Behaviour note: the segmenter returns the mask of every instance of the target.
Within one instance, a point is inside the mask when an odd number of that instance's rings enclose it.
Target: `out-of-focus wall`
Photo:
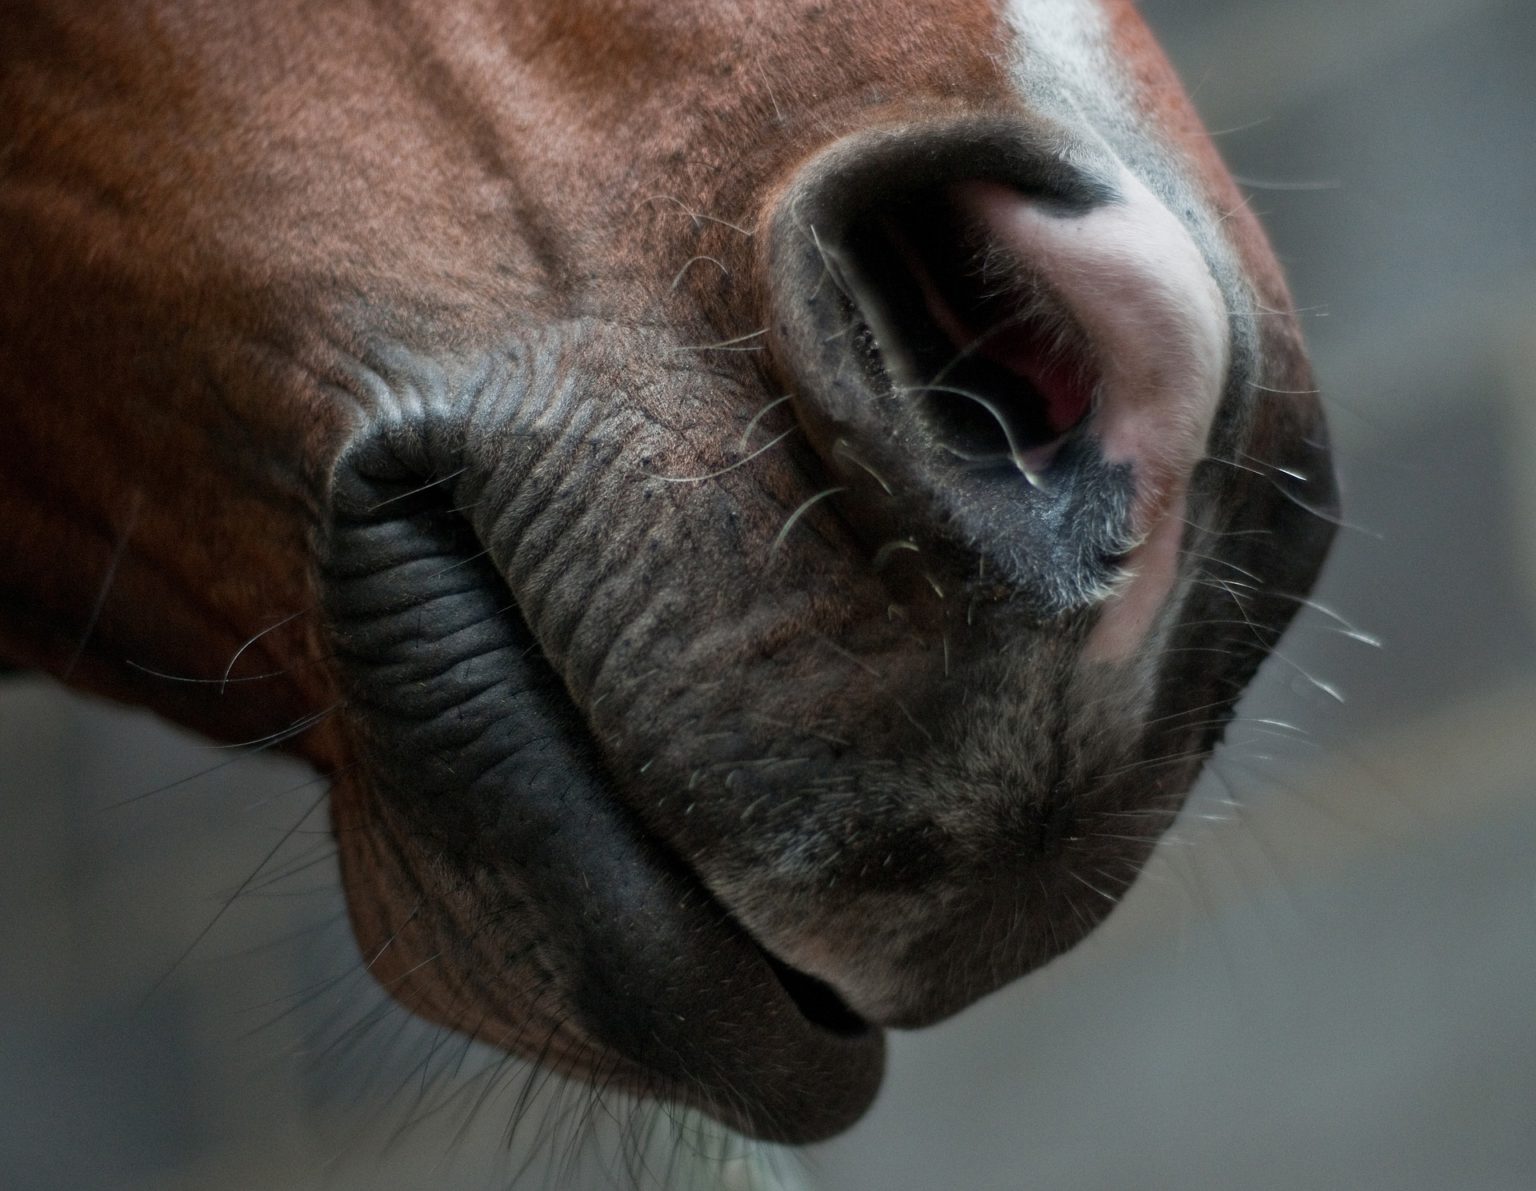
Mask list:
[[[1102,931],[1072,955],[939,1028],[896,1040],[888,1089],[866,1123],[785,1169],[828,1191],[1351,1187],[1402,1191],[1536,1187],[1536,467],[1536,5],[1514,0],[1150,0],[1143,4],[1271,229],[1305,315],[1340,450],[1349,522],[1317,598],[1244,706],[1245,721],[1145,879]],[[87,703],[32,679],[0,682],[0,1185],[19,1188],[491,1187],[518,1169],[527,1139],[502,1135],[522,1077],[498,1069],[441,1082],[461,1051],[392,1010],[359,972],[336,890],[318,787],[299,766],[262,756],[240,760],[130,712]],[[743,1184],[743,1169],[657,1143],[646,1158],[660,1185]],[[560,1167],[568,1149],[557,1143],[529,1186],[599,1186],[595,1164]],[[547,1095],[523,1132],[575,1130],[585,1098]]]

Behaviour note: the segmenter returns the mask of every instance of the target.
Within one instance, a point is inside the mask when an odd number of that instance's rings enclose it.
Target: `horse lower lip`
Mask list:
[[[864,1112],[878,1085],[883,1065],[883,1034],[855,1015],[816,980],[776,962],[679,866],[631,862],[589,876],[603,891],[586,909],[584,936],[571,941],[569,1000],[576,1015],[599,1041],[660,1079],[665,1095],[676,1095],[721,1113],[739,1130],[773,1140],[804,1142],[838,1132]],[[620,849],[641,855],[666,855],[648,839],[622,840]],[[539,894],[570,913],[566,890],[558,885]]]

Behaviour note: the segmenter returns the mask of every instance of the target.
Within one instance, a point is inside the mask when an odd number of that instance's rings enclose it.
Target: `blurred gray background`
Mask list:
[[[1143,4],[1268,226],[1294,282],[1333,417],[1350,520],[1317,598],[1331,613],[1306,613],[1243,707],[1245,720],[1147,875],[1108,925],[1074,954],[937,1029],[895,1040],[889,1086],[864,1124],[801,1158],[721,1158],[714,1138],[625,1137],[581,1095],[543,1087],[514,1137],[506,1127],[524,1079],[409,1022],[358,975],[311,775],[291,763],[211,748],[146,716],[73,697],[37,679],[0,684],[0,1188],[488,1188],[507,1184],[533,1149],[527,1187],[597,1187],[629,1148],[660,1186],[808,1184],[826,1191],[1390,1188],[1536,1188],[1536,503],[1536,9],[1522,0],[1149,0]],[[575,1139],[590,1125],[600,1140],[584,1158]]]

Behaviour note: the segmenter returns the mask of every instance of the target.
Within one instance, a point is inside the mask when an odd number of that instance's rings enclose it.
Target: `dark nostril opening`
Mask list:
[[[1131,464],[1106,458],[1110,386],[1122,360],[1104,353],[1095,296],[1082,291],[1058,240],[1097,230],[1086,222],[1126,201],[1114,181],[1120,167],[1065,131],[1043,123],[1001,117],[882,129],[847,138],[806,164],[775,204],[767,257],[773,357],[809,443],[825,465],[835,506],[866,545],[896,594],[964,585],[1042,618],[1096,603],[1120,576],[1116,558],[1126,550],[1137,480]]]
[[[943,186],[920,191],[858,214],[848,223],[843,242],[854,317],[861,327],[866,365],[917,405],[937,442],[955,457],[978,468],[1045,466],[1054,447],[1090,414],[1096,381],[1082,336],[1063,303],[1024,262],[1017,259],[983,221],[964,207],[959,186]]]

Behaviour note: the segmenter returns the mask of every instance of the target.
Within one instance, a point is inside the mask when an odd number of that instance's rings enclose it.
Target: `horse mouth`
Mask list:
[[[377,978],[417,1012],[593,1082],[700,1108],[749,1136],[800,1144],[840,1132],[866,1111],[883,1076],[884,1036],[826,983],[773,955],[708,889],[686,861],[648,831],[619,799],[587,724],[523,622],[504,583],[456,506],[451,475],[437,482],[375,442],[341,463],[321,578],[363,776],[339,783],[335,811],[353,922]]]

